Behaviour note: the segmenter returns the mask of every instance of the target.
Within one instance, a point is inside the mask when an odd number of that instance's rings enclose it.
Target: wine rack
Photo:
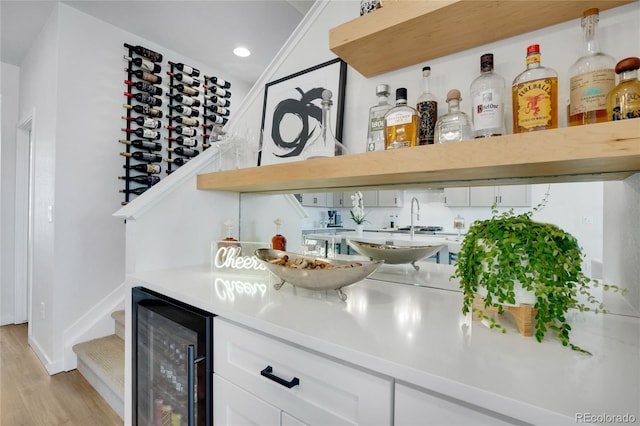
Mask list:
[[[163,55],[145,48],[124,43],[127,53],[124,57],[127,61],[125,85],[126,113],[122,130],[126,138],[119,140],[126,146],[121,155],[125,156],[124,175],[119,177],[125,182],[123,205],[128,203],[133,195],[140,195],[160,180],[161,164],[166,162],[165,174],[170,174],[216,142],[224,135],[223,127],[229,119],[230,111],[231,83],[218,77],[211,77],[201,74],[200,70],[182,63],[167,61],[169,70],[161,76]],[[163,78],[168,80],[161,88]],[[166,117],[166,126],[161,122]]]

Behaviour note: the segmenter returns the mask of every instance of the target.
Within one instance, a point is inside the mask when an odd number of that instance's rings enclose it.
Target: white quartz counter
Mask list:
[[[419,279],[444,289],[426,288],[368,278],[345,289],[348,300],[342,303],[335,292],[314,292],[285,285],[277,292],[268,278],[213,273],[209,266],[142,272],[127,277],[130,286],[143,286],[292,343],[388,376],[534,424],[575,424],[575,413],[618,415],[631,414],[640,422],[640,319],[614,315],[598,315],[574,312],[570,314],[573,342],[591,351],[593,356],[581,354],[564,347],[551,335],[541,344],[533,338],[519,335],[513,324],[507,323],[508,332],[503,335],[461,314],[462,296],[456,283],[449,280],[453,267],[422,262]],[[419,274],[403,265],[383,265],[376,275],[382,279],[393,279],[394,275]]]

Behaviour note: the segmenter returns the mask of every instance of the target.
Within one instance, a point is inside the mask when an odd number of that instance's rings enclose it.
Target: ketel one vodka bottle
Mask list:
[[[406,88],[398,88],[396,91],[396,106],[394,107],[385,114],[385,149],[392,149],[410,147],[414,147],[417,143],[418,121],[418,114],[415,109],[407,105],[407,92]]]
[[[470,87],[472,106],[472,115],[474,131],[474,137],[479,138],[503,135],[505,133],[503,112],[504,110],[504,96],[505,82],[504,78],[494,72],[493,59],[493,54],[488,53],[481,56],[481,75],[474,80]]]
[[[387,84],[379,84],[376,88],[376,94],[378,97],[378,104],[373,106],[369,110],[369,121],[367,141],[367,151],[376,151],[385,150],[385,126],[384,117],[387,112],[391,109],[391,105],[388,103],[387,99],[390,94],[389,87]]]
[[[528,46],[526,60],[527,68],[515,78],[512,84],[513,128],[514,133],[551,129],[558,127],[558,87],[557,73],[553,69],[542,66],[540,62],[540,48],[538,44]]]
[[[417,102],[417,110],[419,114],[418,145],[434,144],[434,132],[435,124],[437,121],[437,98],[430,92],[429,83],[429,77],[431,73],[431,67],[425,66],[422,70],[424,90]]]

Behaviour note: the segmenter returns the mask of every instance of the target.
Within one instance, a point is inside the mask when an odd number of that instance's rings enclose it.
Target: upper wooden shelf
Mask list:
[[[455,143],[382,151],[303,161],[197,175],[197,189],[242,192],[283,193],[315,192],[328,192],[368,188],[374,189],[394,186],[398,188],[472,186],[519,183],[587,181],[622,179],[640,171],[640,118],[591,125],[472,140]]]
[[[584,11],[594,7],[604,10],[630,3],[637,0],[581,0],[577,1],[551,0],[447,0],[443,1],[407,0],[387,3],[381,8],[330,30],[329,39],[330,50],[367,78],[475,47],[581,17]]]

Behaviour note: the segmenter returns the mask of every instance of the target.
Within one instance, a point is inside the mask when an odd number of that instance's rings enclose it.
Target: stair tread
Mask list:
[[[119,310],[111,313],[111,316],[115,321],[120,323],[123,324],[125,323],[125,311],[123,310]]]
[[[82,361],[88,366],[96,371],[100,371],[99,375],[111,389],[119,395],[124,396],[124,341],[114,334],[74,345],[73,350]]]

